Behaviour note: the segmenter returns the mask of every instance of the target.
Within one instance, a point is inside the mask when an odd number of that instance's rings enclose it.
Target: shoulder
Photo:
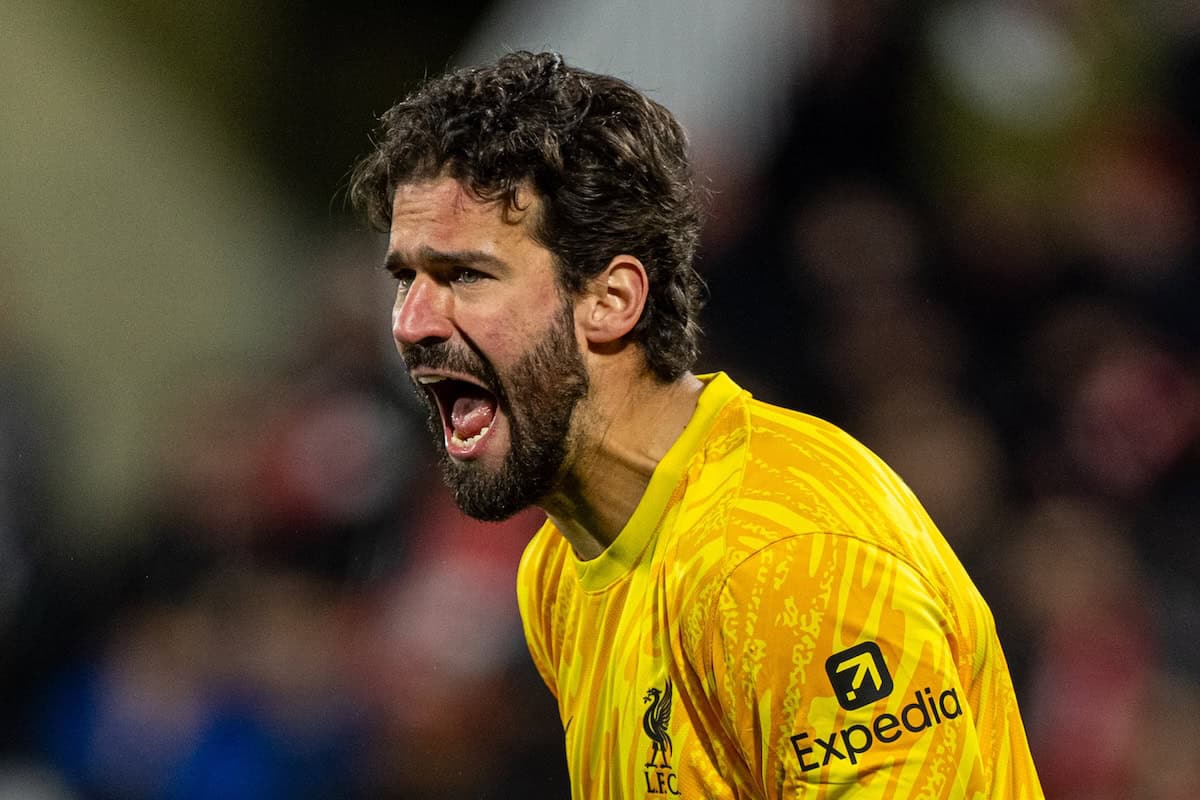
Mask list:
[[[720,548],[725,569],[733,569],[745,557],[782,539],[798,535],[836,535],[860,539],[904,557],[935,529],[919,502],[897,474],[865,445],[836,425],[805,413],[769,405],[744,394],[728,405],[689,472],[689,481],[676,528],[681,532],[680,549]]]
[[[946,542],[916,496],[898,474],[864,443],[835,424],[810,415],[749,399],[744,411],[747,436],[744,472],[728,515],[728,534],[744,540],[757,538],[761,547],[782,538],[798,535],[836,536],[856,540],[909,565],[937,583],[936,576],[952,567],[953,557]]]
[[[712,619],[721,592],[762,594],[779,582],[816,592],[836,581],[835,577],[877,565],[926,586],[920,595],[947,603],[948,546],[911,491],[888,465],[855,437],[833,424],[810,415],[760,402],[745,393],[728,405],[692,475],[675,530],[664,556],[673,563],[678,592],[684,594],[697,631]]]

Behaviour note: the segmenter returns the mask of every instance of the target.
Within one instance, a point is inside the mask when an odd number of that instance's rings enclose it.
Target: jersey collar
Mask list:
[[[573,556],[578,577],[585,591],[601,591],[626,574],[640,562],[659,527],[670,502],[681,482],[694,455],[701,450],[716,419],[729,402],[744,391],[723,372],[696,376],[705,386],[698,400],[696,409],[680,436],[672,445],[656,467],[641,500],[621,532],[600,555],[585,562]]]

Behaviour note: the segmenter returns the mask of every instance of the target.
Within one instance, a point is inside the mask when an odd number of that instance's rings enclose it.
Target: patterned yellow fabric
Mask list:
[[[657,468],[638,508],[613,544],[600,557],[582,563],[550,522],[539,531],[524,553],[518,578],[518,594],[529,647],[538,670],[559,702],[574,797],[583,800],[611,798],[1042,798],[992,616],[961,565],[911,492],[885,464],[844,432],[818,419],[758,402],[722,373],[708,377],[694,418]]]

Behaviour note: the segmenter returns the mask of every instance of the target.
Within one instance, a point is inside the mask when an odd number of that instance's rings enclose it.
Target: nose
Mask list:
[[[393,312],[393,337],[398,345],[429,344],[449,339],[453,331],[450,315],[451,292],[427,276],[417,275],[406,291],[398,292]]]

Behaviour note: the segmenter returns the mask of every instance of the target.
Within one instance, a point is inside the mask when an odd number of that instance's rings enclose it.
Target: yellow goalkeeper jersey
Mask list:
[[[616,540],[597,558],[581,562],[551,522],[537,533],[522,556],[517,589],[527,640],[535,665],[559,703],[574,798],[585,800],[613,798],[1042,798],[993,617],[967,574],[910,490],[882,461],[845,432],[816,418],[756,401],[724,374],[703,377],[706,384],[694,416],[654,472],[641,502]]]

